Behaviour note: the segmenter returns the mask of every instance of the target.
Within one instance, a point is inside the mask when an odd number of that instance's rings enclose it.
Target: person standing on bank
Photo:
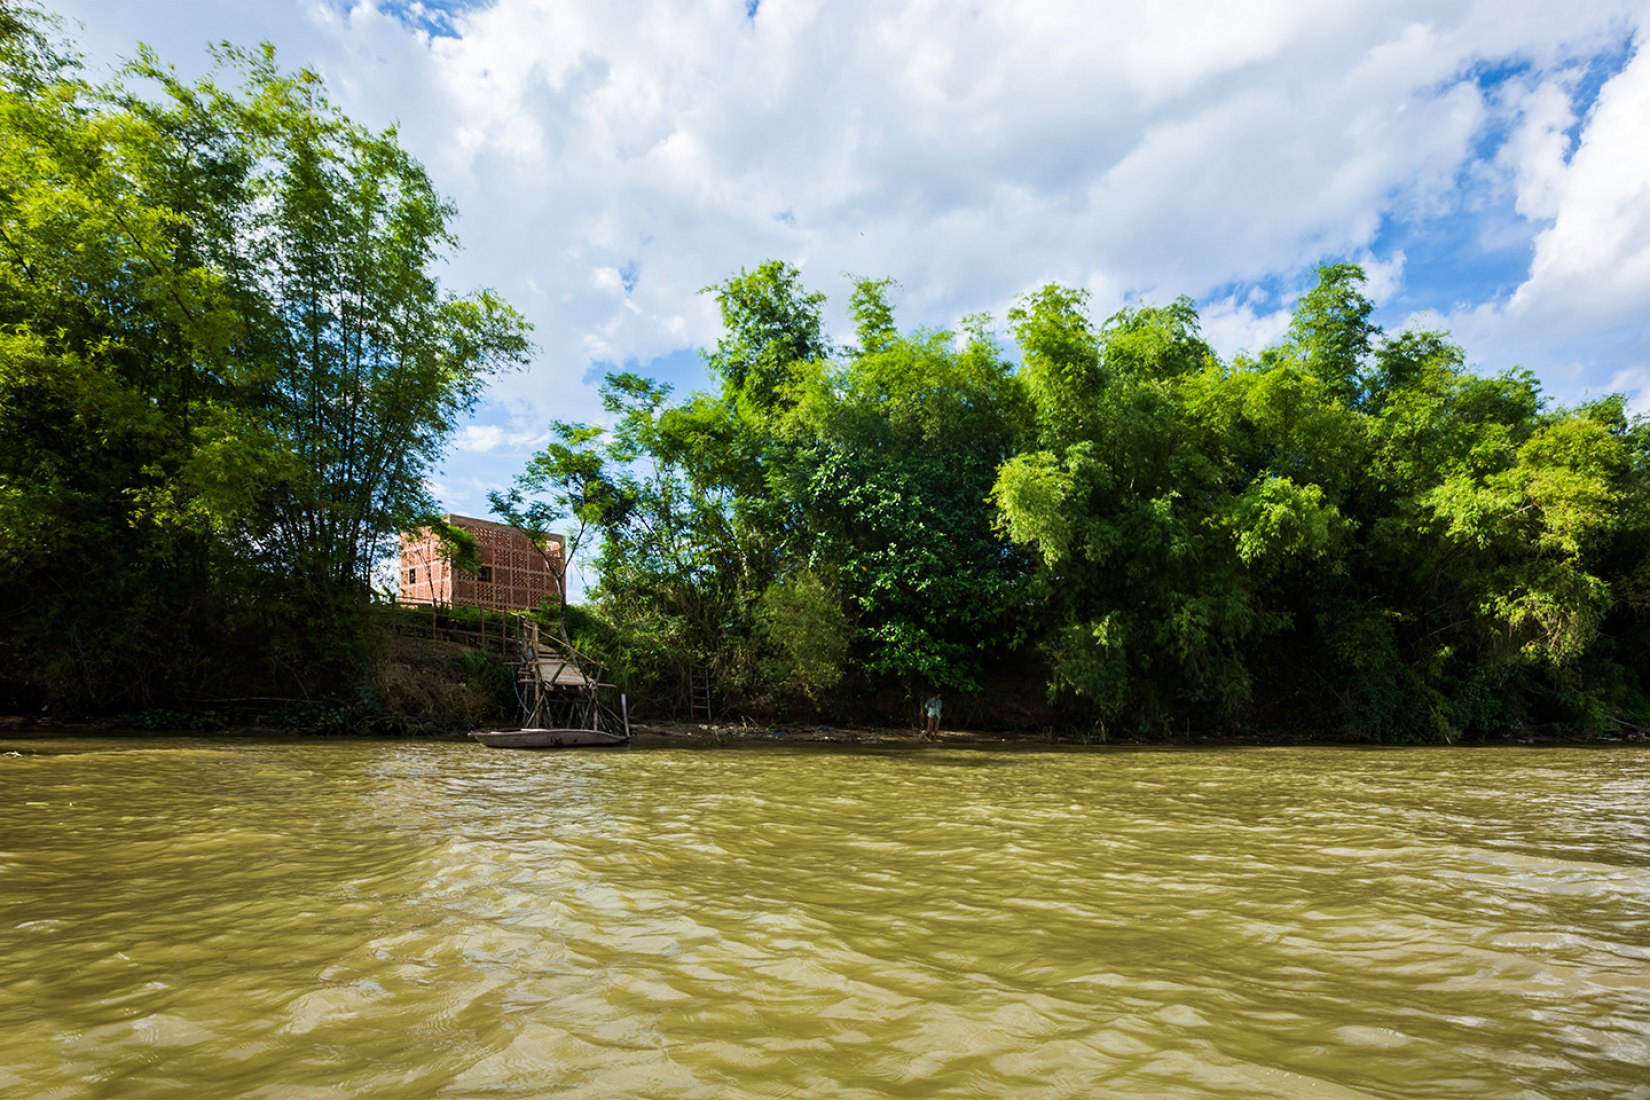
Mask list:
[[[925,740],[934,741],[939,741],[939,727],[942,705],[940,694],[936,692],[928,698],[924,705],[926,720]]]

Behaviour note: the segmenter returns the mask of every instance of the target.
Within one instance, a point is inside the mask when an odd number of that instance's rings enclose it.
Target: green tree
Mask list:
[[[147,114],[164,134],[255,134],[249,148],[227,154],[247,163],[242,190],[215,203],[213,259],[237,277],[244,342],[235,350],[262,392],[259,425],[290,458],[283,477],[272,480],[257,517],[261,529],[252,543],[260,560],[322,589],[363,585],[399,530],[434,507],[426,483],[458,419],[473,408],[489,375],[525,359],[526,327],[518,315],[489,291],[461,297],[443,291],[433,271],[457,242],[448,227],[454,209],[439,197],[424,170],[397,143],[394,130],[375,135],[346,119],[327,100],[319,78],[310,73],[282,74],[268,48],[260,53],[224,52],[245,74],[246,90],[234,95],[209,84],[186,86],[152,61],[141,62],[137,73],[157,83],[168,98]]]
[[[771,586],[763,593],[756,611],[760,639],[764,645],[761,674],[764,681],[779,690],[792,692],[817,705],[823,692],[835,687],[843,678],[848,662],[851,631],[839,594],[814,574],[805,572]]]
[[[886,294],[892,282],[860,280],[852,297],[859,345],[839,368],[817,376],[798,404],[789,428],[798,441],[797,462],[807,472],[799,509],[808,552],[795,566],[830,577],[852,607],[865,670],[891,677],[916,692],[924,686],[977,687],[985,660],[1010,648],[1020,632],[1028,563],[994,531],[985,501],[999,464],[1009,457],[1027,414],[1022,393],[982,318],[971,319],[961,344],[948,332],[897,333]]]
[[[711,373],[723,381],[725,398],[759,415],[787,402],[787,391],[810,364],[826,360],[832,351],[823,331],[820,312],[825,296],[804,290],[796,268],[771,260],[751,272],[743,271],[704,291],[715,294],[726,332],[706,360]]]
[[[767,264],[717,285],[728,330],[708,358],[720,390],[672,403],[667,388],[630,374],[610,375],[604,387],[605,427],[580,426],[579,446],[545,453],[546,469],[601,488],[598,600],[633,659],[671,680],[689,663],[713,666],[724,696],[846,710],[927,685],[974,688],[1019,667],[1018,641],[1037,638],[1053,694],[1078,700],[1104,725],[1162,735],[1193,728],[1332,731],[1375,740],[1441,738],[1533,720],[1605,721],[1612,712],[1650,713],[1643,647],[1650,604],[1650,435],[1617,398],[1576,409],[1551,408],[1528,373],[1477,374],[1442,333],[1380,334],[1355,265],[1324,265],[1279,345],[1223,364],[1203,339],[1193,302],[1132,306],[1095,325],[1082,292],[1051,286],[1026,296],[1008,316],[1024,360],[1015,373],[979,318],[954,333],[898,330],[889,280],[857,280],[850,302],[855,343],[831,349],[822,336],[821,302],[786,265]]]
[[[1365,365],[1381,330],[1370,321],[1375,304],[1361,292],[1366,279],[1362,268],[1355,264],[1341,263],[1319,266],[1317,283],[1297,303],[1283,351],[1293,356],[1335,396],[1346,403],[1355,403],[1362,385]]]
[[[532,456],[510,490],[488,494],[493,513],[525,534],[536,551],[545,559],[558,579],[558,606],[565,617],[568,600],[566,575],[581,550],[606,527],[618,522],[631,505],[616,481],[603,442],[604,431],[588,423],[552,421],[551,442]],[[554,527],[565,527],[559,559],[551,552],[551,534]]]
[[[1253,685],[1244,654],[1278,622],[1256,603],[1230,530],[1248,518],[1237,497],[1247,479],[1233,467],[1220,434],[1195,412],[1194,400],[1219,364],[1201,336],[1192,303],[1125,309],[1097,330],[1086,316],[1082,294],[1052,286],[1027,297],[1009,315],[1025,356],[1025,377],[1037,424],[1035,444],[1003,464],[992,492],[1000,527],[1014,541],[1038,553],[1054,685],[1091,700],[1103,721],[1143,729],[1170,728],[1191,712],[1233,721],[1249,701]]]
[[[390,134],[372,135],[337,114],[312,73],[281,74],[271,53],[221,52],[242,86],[183,82],[145,50],[124,75],[150,92],[87,84],[34,18],[8,13],[0,59],[0,561],[13,632],[30,640],[31,664],[79,702],[112,705],[185,690],[206,691],[271,661],[299,681],[314,682],[317,657],[346,655],[371,568],[400,529],[434,509],[424,482],[457,418],[472,405],[486,376],[525,355],[525,325],[488,293],[459,298],[444,292],[432,273],[451,243],[448,208]],[[250,638],[254,653],[221,642],[235,628]],[[156,654],[131,675],[130,651]]]
[[[616,652],[611,643],[601,655],[613,669],[634,671],[654,687],[664,680],[681,680],[687,665],[710,661],[728,665],[730,615],[740,618],[734,633],[748,638],[750,609],[756,596],[735,601],[744,574],[730,548],[735,542],[734,518],[718,479],[726,475],[727,460],[717,458],[728,420],[713,412],[709,443],[693,429],[707,417],[704,408],[668,409],[669,387],[628,372],[608,374],[600,388],[609,426],[554,422],[551,444],[533,456],[510,492],[490,494],[495,512],[539,540],[554,526],[566,525],[569,563],[584,545],[597,545],[595,599],[622,639]],[[749,661],[750,653],[737,652],[736,661]]]

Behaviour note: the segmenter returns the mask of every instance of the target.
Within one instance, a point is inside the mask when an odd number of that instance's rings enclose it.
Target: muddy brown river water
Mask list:
[[[1639,749],[1264,749],[1044,751],[763,747],[512,753],[453,743],[146,740],[0,740],[0,1094],[9,1097],[797,1096],[1650,1097],[1650,751]]]

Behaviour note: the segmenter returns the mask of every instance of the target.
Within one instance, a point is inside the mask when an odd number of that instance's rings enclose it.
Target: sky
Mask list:
[[[583,0],[44,0],[71,22],[93,68],[114,66],[145,41],[187,76],[209,70],[209,42],[273,43],[285,67],[315,69],[348,115],[377,130],[391,125],[457,208],[462,247],[442,276],[452,290],[493,287],[534,323],[536,350],[530,367],[497,380],[432,486],[451,512],[486,515],[485,491],[506,487],[555,419],[601,419],[596,387],[607,369],[632,368],[688,391],[709,385],[699,352],[715,343],[720,325],[707,286],[772,258],[790,262],[829,300],[828,325],[845,335],[852,277],[893,277],[901,327],[949,328],[973,312],[1002,318],[1017,297],[1053,280],[1089,290],[1097,320],[1126,304],[1194,297],[1209,339],[1224,357],[1274,342],[1320,262],[1361,262],[1385,330],[1450,329],[1477,370],[1533,369],[1554,401],[1569,403],[1619,391],[1650,412],[1650,0],[976,0]]]

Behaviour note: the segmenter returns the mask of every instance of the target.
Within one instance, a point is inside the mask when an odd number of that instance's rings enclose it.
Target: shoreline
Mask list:
[[[1010,731],[942,730],[938,743],[926,742],[919,728],[793,723],[772,724],[652,721],[631,723],[633,748],[693,747],[706,749],[762,744],[795,744],[898,748],[1031,748],[1054,749],[1142,748],[1337,747],[1341,748],[1650,747],[1650,732],[1635,730],[1613,735],[1529,730],[1501,736],[1466,738],[1454,741],[1376,742],[1329,736],[1241,734],[1164,739],[1134,737],[1084,738],[1078,731]],[[213,729],[169,730],[127,728],[94,722],[25,715],[0,715],[0,740],[46,740],[72,738],[151,739],[155,738],[299,740],[328,739],[336,740],[469,741],[465,731],[419,734],[347,733],[241,725]]]

